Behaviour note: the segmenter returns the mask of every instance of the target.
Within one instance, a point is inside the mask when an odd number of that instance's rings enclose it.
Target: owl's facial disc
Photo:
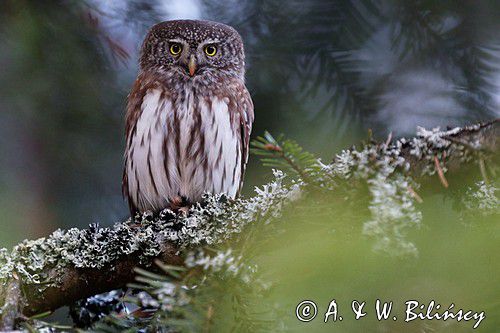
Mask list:
[[[151,28],[144,41],[141,51],[140,65],[142,71],[160,72],[179,77],[198,80],[202,78],[211,80],[217,77],[223,77],[227,76],[244,78],[245,67],[243,43],[240,36],[232,27],[216,22],[192,20],[173,20],[159,23]]]

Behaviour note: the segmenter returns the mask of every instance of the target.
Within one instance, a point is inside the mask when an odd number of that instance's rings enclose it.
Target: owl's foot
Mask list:
[[[170,209],[175,212],[182,215],[186,216],[191,206],[187,199],[185,197],[177,196],[170,201]]]
[[[178,210],[179,213],[185,216],[187,216],[190,208],[190,206],[182,206],[184,207],[180,207]]]

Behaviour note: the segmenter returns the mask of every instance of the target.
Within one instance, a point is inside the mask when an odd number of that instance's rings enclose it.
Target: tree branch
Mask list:
[[[183,260],[178,251],[188,247],[222,242],[241,232],[244,226],[258,219],[276,215],[285,203],[292,201],[301,185],[297,184],[285,188],[281,183],[282,176],[277,173],[277,179],[259,189],[254,197],[229,201],[222,195],[206,196],[206,203],[192,207],[188,217],[176,216],[167,210],[154,218],[149,214],[143,214],[141,224],[134,224],[129,220],[105,229],[93,224],[86,230],[71,229],[66,231],[58,230],[48,237],[20,243],[10,252],[4,249],[0,253],[0,280],[4,298],[2,325],[3,329],[11,329],[19,312],[27,316],[53,310],[83,298],[114,289],[123,287],[134,280],[134,267],[150,268],[155,258],[169,264],[181,265]],[[384,142],[364,148],[371,153],[363,156],[363,152],[347,151],[353,156],[377,160],[391,155],[399,162],[395,165],[418,177],[435,175],[437,160],[444,173],[475,160],[475,156],[479,154],[484,158],[498,158],[500,127],[499,119],[488,123],[444,131],[420,129],[416,137],[411,139],[401,139],[392,144]],[[346,173],[352,173],[350,165],[340,161],[334,161],[330,166],[338,174],[346,164]],[[407,190],[414,193],[413,198],[420,198],[410,186]],[[21,299],[23,295],[26,302],[23,311]]]
[[[62,306],[71,304],[76,301],[82,299],[104,292],[125,287],[129,283],[133,281],[135,276],[134,268],[139,267],[149,267],[150,265],[141,264],[140,256],[136,255],[126,256],[121,257],[99,269],[69,267],[60,278],[60,283],[56,286],[50,286],[41,293],[37,292],[35,286],[26,285],[26,290],[28,295],[32,295],[29,299],[28,307],[25,309],[24,314],[29,316],[48,311],[52,311]],[[176,254],[176,247],[171,243],[166,243],[162,245],[161,254],[155,257],[163,262],[173,265],[182,265],[183,261],[181,257]],[[49,277],[55,278],[59,273],[57,269],[53,269],[48,272]]]
[[[0,327],[0,331],[12,331],[15,327],[15,323],[18,316],[21,311],[22,313],[23,302],[20,285],[20,281],[15,273],[13,277],[8,283],[5,289],[4,302],[2,309],[2,313]]]
[[[439,161],[446,162],[446,168],[450,171],[458,169],[465,163],[470,162],[479,155],[487,154],[489,157],[498,158],[498,154],[493,154],[499,150],[500,130],[500,118],[495,120],[479,124],[467,126],[462,128],[456,128],[445,131],[434,130],[430,131],[420,128],[417,134],[417,137],[412,140],[405,140],[401,148],[401,155],[410,165],[411,173],[415,175],[425,174],[430,165],[429,162],[435,163],[433,158],[437,157]]]

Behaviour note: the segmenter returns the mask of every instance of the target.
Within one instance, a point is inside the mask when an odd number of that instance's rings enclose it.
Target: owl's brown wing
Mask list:
[[[240,119],[241,151],[242,155],[241,166],[241,175],[239,188],[238,193],[240,193],[242,188],[246,167],[248,160],[250,144],[250,135],[252,130],[252,126],[254,119],[254,108],[252,100],[250,95],[248,91],[242,83],[239,89],[239,107]]]
[[[158,82],[153,75],[142,74],[139,75],[134,84],[130,93],[127,98],[127,103],[125,119],[125,128],[126,148],[124,156],[124,166],[127,165],[128,154],[131,141],[135,134],[137,129],[137,122],[142,112],[141,106],[144,97],[147,91],[158,86]],[[124,167],[122,181],[122,195],[127,198],[132,218],[137,211],[137,207],[135,206],[134,202],[130,196],[128,183],[129,179],[126,166]]]

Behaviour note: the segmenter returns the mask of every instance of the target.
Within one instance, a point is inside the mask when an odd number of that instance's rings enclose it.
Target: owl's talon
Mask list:
[[[183,201],[182,197],[178,196],[176,196],[171,199],[169,204],[172,210],[176,210],[180,207],[182,207]]]
[[[170,200],[169,207],[172,211],[180,215],[187,216],[190,208],[190,203],[185,197],[177,196]]]
[[[181,215],[186,216],[187,216],[190,208],[190,206],[185,206],[178,208],[178,211]]]

